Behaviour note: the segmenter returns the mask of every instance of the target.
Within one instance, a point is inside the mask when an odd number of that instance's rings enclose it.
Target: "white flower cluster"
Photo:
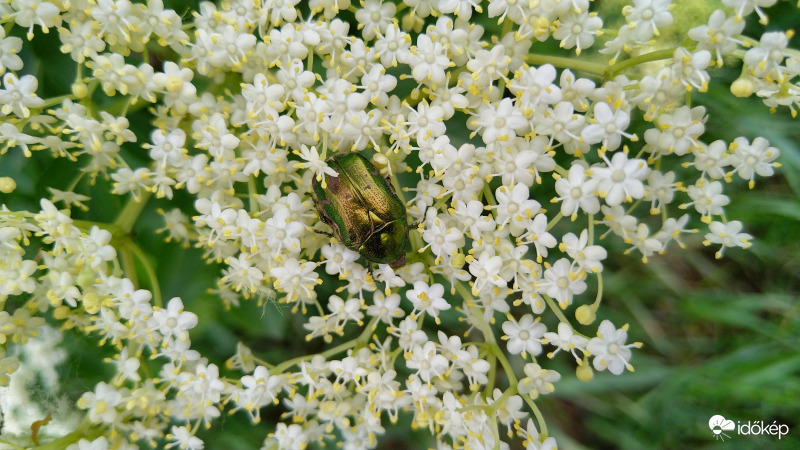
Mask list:
[[[128,0],[10,0],[0,5],[0,75],[0,153],[44,151],[80,164],[74,184],[65,191],[52,188],[52,200],[86,210],[92,199],[73,192],[83,178],[111,177],[114,193],[131,197],[115,224],[75,221],[44,198],[38,214],[0,210],[0,385],[6,385],[21,363],[5,346],[24,346],[50,316],[63,327],[80,329],[116,351],[113,376],[77,401],[89,419],[62,443],[77,449],[157,447],[199,449],[205,445],[196,432],[228,411],[242,410],[256,423],[263,407],[283,403],[285,421],[265,437],[264,448],[295,448],[340,440],[345,448],[374,448],[389,422],[408,411],[416,427],[430,430],[441,448],[508,448],[512,441],[533,449],[556,448],[533,400],[553,391],[562,374],[542,366],[563,349],[576,360],[578,377],[588,381],[594,370],[619,374],[632,369],[627,330],[606,320],[590,330],[602,299],[602,265],[613,245],[602,246],[601,237],[614,236],[646,260],[702,225],[709,228],[703,244],[729,248],[751,245],[741,223],[725,217],[726,183],[773,175],[779,153],[764,137],[705,142],[706,108],[691,103],[691,93],[708,89],[712,64],[743,64],[742,76],[730,87],[735,96],[759,95],[770,108],[800,106],[800,53],[788,47],[791,32],[768,32],[755,39],[743,35],[744,17],[754,12],[764,21],[772,0],[727,0],[702,23],[676,22],[670,0],[636,0],[622,10],[625,21],[618,29],[601,31],[603,21],[586,0],[403,1],[293,0],[203,2],[191,16],[166,9],[161,0],[133,3]],[[199,319],[177,297],[163,304],[152,272],[153,292],[138,289],[131,260],[147,261],[127,234],[150,196],[172,200],[179,189],[192,197],[194,210],[163,210],[165,238],[200,247],[209,261],[224,264],[215,291],[228,306],[252,298],[286,303],[304,322],[308,340],[320,338],[327,344],[361,329],[360,334],[315,354],[269,363],[259,359],[242,343],[227,367],[245,372],[238,378],[220,376],[219,368],[191,347],[189,333]],[[352,151],[368,157],[408,207],[410,249],[405,267],[369,263],[357,246],[346,247],[316,213],[314,188],[344,175],[328,165],[328,157]],[[37,96],[38,80],[22,66],[22,38],[8,34],[11,28],[31,41],[39,31],[58,33],[61,48],[80,68],[70,96],[46,99]],[[126,113],[144,103],[153,110],[146,165],[138,167],[123,157],[122,147],[138,142]],[[537,43],[553,39],[582,56],[596,48],[610,59],[607,64],[536,54]],[[431,327],[457,317],[466,323],[473,338],[463,343],[456,328],[433,332]],[[671,26],[685,37],[680,46],[654,42]],[[164,362],[156,375],[142,367],[147,357]],[[639,135],[630,130],[633,120],[647,124]],[[575,324],[563,314],[574,305]],[[580,297],[596,291],[594,303]]]

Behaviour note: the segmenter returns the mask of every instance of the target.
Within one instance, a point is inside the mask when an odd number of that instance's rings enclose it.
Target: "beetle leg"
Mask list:
[[[313,230],[315,233],[323,235],[329,237],[334,237],[334,235],[332,233],[320,230]]]
[[[372,283],[376,285],[377,288],[377,280],[375,276],[375,274],[379,264],[368,260],[364,258],[367,264],[367,267],[369,275],[372,280]]]

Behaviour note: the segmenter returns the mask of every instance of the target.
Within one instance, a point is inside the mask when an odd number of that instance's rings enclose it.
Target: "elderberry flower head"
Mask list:
[[[166,9],[163,1],[106,0],[66,2],[12,0],[1,7],[0,48],[0,152],[32,166],[55,158],[55,177],[0,179],[4,197],[44,182],[51,196],[28,205],[11,200],[0,208],[0,387],[35,370],[52,374],[61,357],[33,363],[22,356],[56,328],[84,334],[102,349],[109,376],[88,386],[75,404],[86,419],[56,442],[70,448],[205,448],[199,431],[240,410],[227,420],[277,420],[260,437],[264,448],[296,448],[337,443],[344,448],[374,448],[403,413],[442,448],[512,447],[555,448],[533,401],[554,391],[565,374],[549,367],[548,358],[565,358],[583,381],[595,371],[619,375],[632,369],[638,342],[628,343],[628,328],[604,319],[603,276],[631,251],[643,261],[699,243],[717,247],[716,256],[747,249],[755,238],[741,221],[728,217],[737,184],[752,188],[779,169],[780,150],[761,135],[713,139],[708,132],[723,121],[695,95],[720,82],[709,65],[731,65],[742,75],[729,87],[736,96],[757,96],[772,110],[797,114],[800,68],[791,30],[744,36],[744,19],[752,13],[763,22],[774,0],[727,0],[707,16],[680,24],[671,0],[634,0],[611,16],[588,1],[370,0],[296,0],[203,2],[191,13]],[[61,60],[74,64],[65,93],[46,85],[31,62],[40,33],[54,32]],[[251,330],[221,330],[253,303],[265,308],[246,322],[269,336],[255,339]],[[168,255],[149,255],[151,229],[187,248]],[[21,448],[45,439],[28,423]],[[179,282],[161,283],[183,265],[190,271]],[[200,353],[213,333],[219,351]],[[551,38],[561,57],[544,53]],[[284,414],[265,413],[279,403]],[[144,226],[155,216],[165,225]],[[222,365],[219,350],[233,355]]]

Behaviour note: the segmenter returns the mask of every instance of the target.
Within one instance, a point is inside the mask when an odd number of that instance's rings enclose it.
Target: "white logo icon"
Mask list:
[[[726,431],[735,430],[735,425],[733,421],[725,419],[722,415],[713,415],[709,420],[709,427],[714,435],[715,438],[724,441],[724,437],[731,437],[723,432]]]

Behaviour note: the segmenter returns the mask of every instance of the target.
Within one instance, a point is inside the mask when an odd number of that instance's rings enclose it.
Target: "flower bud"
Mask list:
[[[588,325],[594,322],[596,318],[595,309],[590,306],[586,305],[582,305],[575,310],[575,316],[578,322],[583,325]]]
[[[451,260],[451,266],[456,269],[462,269],[466,262],[466,258],[464,254],[460,252],[459,252],[455,254]]]
[[[584,360],[583,364],[577,367],[576,372],[576,376],[580,381],[589,382],[593,377],[593,370],[587,360]]]
[[[12,193],[16,188],[16,183],[14,179],[10,177],[0,177],[0,192],[7,194]]]
[[[99,311],[101,304],[101,298],[97,294],[89,292],[84,296],[83,301],[83,305],[87,312],[91,314],[95,314]]]
[[[85,98],[88,94],[88,88],[86,84],[81,81],[77,81],[71,86],[72,93],[76,98],[80,99]]]
[[[754,85],[752,81],[744,77],[740,77],[731,85],[730,89],[731,93],[737,97],[741,98],[748,97],[753,94],[754,90]]]
[[[412,31],[418,33],[422,30],[422,26],[424,25],[424,20],[412,12],[411,12],[401,18],[401,25],[402,29],[408,32]]]

